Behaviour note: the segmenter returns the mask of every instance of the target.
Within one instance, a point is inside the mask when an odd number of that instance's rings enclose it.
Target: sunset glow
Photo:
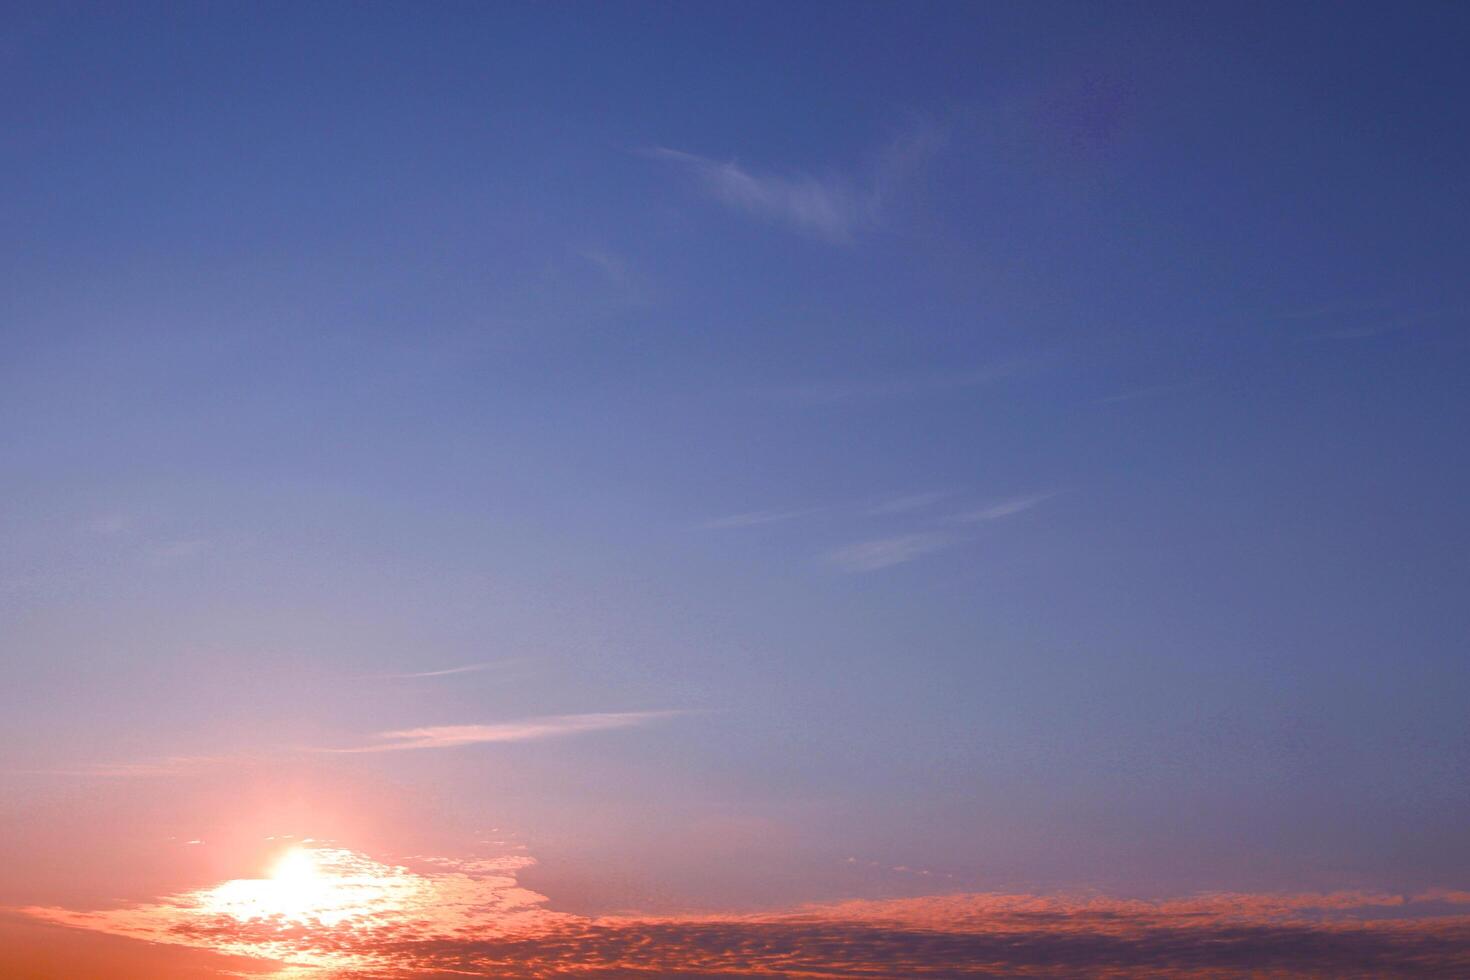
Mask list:
[[[1224,894],[1161,902],[1078,896],[956,894],[901,900],[816,904],[755,914],[585,917],[550,911],[545,897],[520,887],[514,876],[531,865],[528,859],[460,861],[432,859],[418,872],[339,848],[302,846],[285,853],[267,879],[237,880],[151,904],[89,914],[38,908],[25,911],[36,920],[114,935],[271,961],[300,979],[359,976],[405,978],[443,971],[512,978],[567,971],[585,975],[724,973],[746,976],[1052,976],[1100,966],[1121,976],[1216,977],[1268,936],[1288,956],[1310,955],[1317,964],[1349,971],[1368,961],[1385,971],[1470,968],[1470,894]]]
[[[206,914],[227,915],[241,922],[268,919],[287,925],[315,925],[334,926],[369,913],[375,904],[383,904],[389,893],[380,879],[372,876],[339,873],[331,866],[336,853],[296,847],[285,853],[275,864],[266,878],[228,881],[199,895],[200,910]]]
[[[606,0],[187,2],[7,0],[0,26],[0,980],[981,980],[1467,980],[1470,969],[1470,1]]]

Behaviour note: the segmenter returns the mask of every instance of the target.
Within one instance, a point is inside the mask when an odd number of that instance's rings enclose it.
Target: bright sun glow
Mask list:
[[[371,878],[344,873],[330,864],[331,853],[298,847],[283,854],[271,868],[267,878],[231,880],[203,894],[209,911],[230,916],[241,921],[279,919],[286,923],[332,926],[368,913],[373,903],[384,898],[382,883]]]
[[[317,864],[311,853],[302,848],[293,848],[282,856],[271,870],[269,877],[277,881],[286,882],[305,882],[319,877]]]

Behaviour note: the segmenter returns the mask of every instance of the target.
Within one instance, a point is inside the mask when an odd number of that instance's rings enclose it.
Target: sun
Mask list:
[[[321,877],[317,863],[312,853],[303,847],[293,847],[280,857],[269,872],[269,879],[284,883],[304,883],[317,880]]]
[[[286,924],[333,926],[367,913],[372,898],[376,897],[373,882],[345,876],[331,865],[331,853],[298,846],[282,854],[269,869],[266,878],[230,880],[201,894],[202,902],[210,911],[229,916],[239,921],[274,920]]]

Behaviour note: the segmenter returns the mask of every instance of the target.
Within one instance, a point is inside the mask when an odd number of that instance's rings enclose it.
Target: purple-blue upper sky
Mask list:
[[[11,5],[0,29],[0,753],[0,855],[14,867],[0,904],[113,897],[145,862],[129,840],[200,837],[246,812],[265,827],[448,850],[495,825],[536,853],[535,886],[575,909],[725,907],[958,890],[1075,888],[1167,895],[1206,889],[1462,888],[1470,878],[1470,667],[1470,439],[1470,98],[1470,8],[1462,4],[440,4]]]

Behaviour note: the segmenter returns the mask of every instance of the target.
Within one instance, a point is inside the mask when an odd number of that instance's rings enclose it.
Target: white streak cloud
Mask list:
[[[829,553],[826,560],[844,571],[861,573],[874,571],[909,562],[947,547],[953,543],[951,538],[944,535],[927,532],[921,532],[858,542]]]
[[[883,516],[907,513],[929,507],[950,494],[948,491],[929,491],[892,497],[875,504],[868,508],[867,513],[872,516]]]
[[[468,745],[528,741],[638,726],[679,713],[672,711],[597,713],[549,716],[504,723],[423,727],[378,733],[374,744],[342,749],[328,749],[323,751],[342,753],[375,753],[427,749],[455,748]]]
[[[857,229],[876,219],[876,202],[840,177],[819,178],[809,175],[756,175],[734,162],[722,162],[675,149],[656,147],[645,151],[648,156],[672,162],[692,172],[710,195],[730,207],[759,217],[783,221],[804,232],[835,242],[848,242]]]
[[[708,194],[730,208],[760,218],[782,222],[799,231],[836,243],[849,243],[857,233],[878,223],[884,200],[894,184],[907,178],[937,149],[941,137],[932,125],[919,125],[887,146],[861,180],[833,172],[820,177],[805,173],[756,173],[733,161],[721,161],[669,147],[652,147],[640,151],[646,156],[671,163],[692,174]]]
[[[486,662],[443,669],[419,672],[392,673],[377,675],[384,679],[410,679],[439,677],[483,671],[504,663],[503,661],[498,663]]]
[[[746,512],[730,515],[706,522],[702,527],[706,529],[719,529],[749,527],[782,522],[815,513],[814,509],[787,511],[767,510]]]
[[[958,515],[956,519],[968,523],[978,523],[996,520],[1022,513],[1055,496],[1057,492],[1053,491],[1003,500],[981,508]]]

